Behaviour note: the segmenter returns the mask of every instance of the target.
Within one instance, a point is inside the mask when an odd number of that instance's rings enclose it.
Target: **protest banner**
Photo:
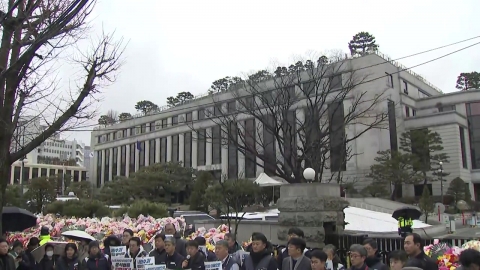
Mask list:
[[[127,258],[113,257],[111,258],[112,264],[115,270],[132,270],[133,268],[133,259],[131,258]]]
[[[145,269],[145,266],[150,265],[154,265],[155,263],[155,258],[153,257],[141,257],[136,259],[136,263],[137,269]]]
[[[145,270],[166,270],[166,265],[145,265]]]
[[[205,269],[208,270],[222,270],[222,262],[220,261],[215,261],[213,262],[205,262]]]
[[[110,246],[110,251],[111,257],[124,257],[126,253],[126,246],[112,246],[111,248]]]

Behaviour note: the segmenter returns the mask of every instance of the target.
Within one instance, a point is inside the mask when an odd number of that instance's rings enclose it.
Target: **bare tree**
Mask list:
[[[352,142],[370,130],[383,127],[387,118],[386,108],[381,104],[385,99],[384,89],[374,92],[359,87],[369,82],[370,75],[366,69],[360,71],[354,70],[350,59],[335,54],[333,58],[322,55],[311,60],[298,61],[294,64],[287,67],[279,66],[272,72],[262,70],[248,76],[242,80],[237,77],[228,77],[215,81],[210,89],[214,102],[214,109],[205,111],[215,125],[219,125],[223,131],[222,146],[234,147],[245,156],[245,161],[261,166],[268,175],[280,177],[291,183],[304,182],[303,173],[304,168],[313,168],[317,173],[315,181],[331,181],[342,182],[342,171],[346,171],[346,162],[357,153],[350,146]],[[219,92],[231,92],[233,98],[229,100],[224,96],[213,94]],[[190,124],[195,131],[203,128],[199,123]],[[218,143],[218,138],[207,133],[214,143]]]
[[[11,175],[11,163],[23,158],[53,134],[67,130],[93,117],[92,105],[97,99],[94,95],[100,93],[101,87],[113,82],[122,63],[121,59],[125,46],[122,40],[115,41],[112,35],[103,34],[96,40],[92,40],[90,49],[79,50],[76,46],[77,42],[86,37],[87,19],[95,5],[95,1],[83,0],[8,0],[0,9],[0,18],[2,29],[2,37],[0,51],[0,154],[1,204],[5,205],[5,191]],[[61,88],[54,73],[61,60],[65,58],[63,54],[68,49],[69,62],[78,68],[80,76],[76,87],[69,91]],[[16,143],[14,134],[24,137],[29,136],[28,140]],[[37,126],[39,122],[42,127],[34,131],[26,129],[27,125]],[[12,143],[21,145],[14,150],[10,147]]]

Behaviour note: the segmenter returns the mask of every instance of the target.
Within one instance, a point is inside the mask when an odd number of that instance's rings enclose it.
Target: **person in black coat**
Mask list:
[[[288,237],[287,242],[291,240],[289,239],[296,238],[300,238],[304,239],[305,237],[303,230],[299,228],[293,227],[288,230]],[[288,253],[288,249],[286,246],[278,250],[277,261],[278,269],[282,269],[283,260],[288,257],[289,257]],[[309,255],[310,253],[308,249],[304,249],[304,255],[308,257],[310,257]]]
[[[187,256],[186,247],[186,241],[181,238],[181,234],[177,232],[175,226],[171,223],[167,223],[164,228],[165,234],[166,236],[171,235],[173,235],[175,239],[176,243],[176,251],[185,258]]]
[[[47,242],[44,246],[45,251],[45,255],[39,263],[38,268],[40,270],[55,270],[59,257],[59,256],[54,254],[54,245],[51,244]]]
[[[167,253],[165,249],[165,235],[162,233],[155,235],[154,242],[154,246],[155,244],[154,250],[150,251],[149,256],[155,258],[155,265],[161,265],[166,264],[167,258]]]
[[[182,263],[182,268],[185,269],[194,269],[205,270],[205,264],[204,264],[206,259],[202,252],[200,252],[198,247],[199,247],[198,243],[194,240],[189,240],[186,245],[187,253],[188,254],[186,259]]]
[[[20,261],[17,270],[37,270],[38,265],[34,257],[31,252],[37,248],[38,248],[39,244],[39,239],[36,237],[31,237],[27,245],[27,248],[23,253]]]
[[[57,264],[56,270],[77,270],[81,267],[79,267],[78,254],[78,249],[75,243],[68,243],[65,247],[65,255],[59,258]]]
[[[382,258],[378,252],[377,242],[375,240],[371,239],[366,239],[363,241],[363,245],[367,251],[367,258],[366,258],[365,262],[369,269],[383,270],[387,270],[390,268],[382,262]]]
[[[410,233],[412,234],[407,235],[404,241],[404,251],[408,254],[409,258],[405,266],[406,267],[416,267],[420,268],[424,270],[438,270],[438,264],[431,258],[424,253],[422,243],[422,239],[419,234],[414,233]]]
[[[122,242],[116,236],[112,235],[110,236],[108,236],[104,241],[104,250],[103,252],[111,258],[110,247],[113,247],[122,246]]]
[[[166,237],[164,241],[164,246],[166,253],[166,260],[165,264],[167,269],[181,269],[182,267],[182,262],[186,259],[176,251],[175,242],[176,241],[174,237]]]
[[[199,249],[200,252],[205,256],[206,260],[206,261],[210,262],[217,261],[217,258],[215,253],[208,250],[203,250]],[[200,237],[196,237],[194,240],[198,243],[199,247],[202,246],[206,248],[206,240],[204,237],[198,236]]]
[[[108,255],[106,255],[102,254],[100,250],[99,244],[97,241],[93,241],[89,243],[88,250],[88,257],[85,258],[82,262],[82,269],[85,270],[111,270],[111,265],[108,259]]]
[[[4,238],[0,238],[0,269],[3,270],[15,270],[16,268],[15,263],[15,259],[9,254],[8,253],[9,249],[9,245],[5,239]]]

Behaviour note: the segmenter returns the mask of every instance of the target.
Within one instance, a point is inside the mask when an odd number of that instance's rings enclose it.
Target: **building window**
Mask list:
[[[122,132],[122,137],[125,138],[127,137],[127,129],[123,129]]]
[[[394,87],[393,80],[393,75],[386,72],[385,72],[387,79],[387,86],[392,88]]]
[[[130,148],[129,165],[129,175],[132,175],[135,171],[135,162],[136,144],[134,143],[132,144],[130,144]]]
[[[78,170],[74,170],[76,171],[73,171],[73,180],[74,182],[78,182],[80,181],[79,177],[80,179],[80,172]]]
[[[214,115],[216,116],[220,116],[222,113],[222,104],[215,104],[214,109]]]
[[[39,177],[38,172],[39,172],[38,168],[32,168],[32,179],[37,178]]]
[[[21,172],[20,174],[21,168],[19,166],[15,166],[14,169],[14,182],[15,184],[19,184],[21,180],[20,179]]]
[[[22,181],[24,181],[19,184],[26,183],[27,183],[29,179],[29,172],[30,168],[28,167],[24,167],[23,172],[23,176]]]
[[[115,147],[111,150],[113,151],[113,155],[112,170],[112,179],[113,179],[117,176],[117,172],[118,156],[118,147]]]
[[[416,116],[416,110],[414,109],[412,109],[412,116]]]
[[[41,168],[41,176],[43,177],[47,176],[47,169],[45,168]]]
[[[227,112],[230,113],[234,113],[236,110],[236,101],[230,101],[232,102],[228,102],[227,105]]]
[[[184,133],[184,162],[183,160],[184,167],[192,167],[192,133],[190,132],[186,132],[188,133]]]
[[[118,133],[114,132],[112,134],[112,140],[116,140],[116,136],[117,134]],[[70,146],[67,148],[71,148],[71,146]]]
[[[475,103],[469,103],[465,106],[467,106],[467,115],[469,135],[472,169],[480,169],[480,102]]]
[[[149,125],[149,131],[151,132],[155,130],[155,122],[150,122]]]
[[[81,171],[81,177],[80,181],[86,181],[87,179],[87,172],[85,171]]]
[[[313,94],[316,93],[315,89],[316,85],[315,81],[311,81],[309,82],[303,83],[303,88],[302,90],[305,96],[309,97]]]
[[[156,153],[156,140],[154,139],[149,141],[149,164],[147,165],[152,165],[156,163],[155,159]]]
[[[330,170],[335,172],[342,171],[346,171],[346,151],[345,134],[344,113],[344,109],[343,102],[341,101],[339,102],[334,102],[328,106],[330,123],[329,121],[330,149]]]
[[[468,169],[466,154],[466,150],[465,135],[465,131],[463,127],[459,127],[460,140],[461,146],[461,152],[463,168]]]
[[[104,183],[110,181],[109,173],[110,169],[110,149],[106,149],[105,152],[105,162],[104,179]]]
[[[229,141],[228,148],[228,178],[231,179],[236,179],[238,176],[238,151],[237,144],[238,140],[237,123],[235,122],[230,122],[229,126],[228,135],[229,133],[228,140]]]
[[[388,121],[390,140],[390,150],[393,151],[397,151],[398,149],[397,127],[396,122],[396,118],[395,103],[392,101],[388,101]]]
[[[205,111],[204,109],[200,109],[199,111],[198,109],[198,120],[201,120],[205,119]]]
[[[168,120],[166,119],[162,119],[161,122],[161,126],[162,128],[166,128],[168,125]]]
[[[256,128],[255,119],[249,119],[245,121],[245,136],[244,134],[245,140],[245,177],[248,178],[256,178],[256,154],[255,156],[256,150]]]
[[[101,175],[102,167],[102,151],[96,151],[97,153],[97,171],[96,176],[97,188],[99,188],[101,187],[101,183],[102,173]],[[61,173],[63,174],[63,170]]]
[[[423,193],[423,190],[425,186],[424,184],[417,184],[415,185],[414,186],[414,196],[417,197],[421,197]],[[430,195],[434,195],[432,193],[433,189],[432,188],[432,184],[427,184],[426,186],[429,190]]]
[[[276,128],[275,117],[271,115],[265,115],[263,122],[263,145],[265,158],[264,161],[264,171],[267,175],[271,176],[275,175],[276,169],[277,158],[276,157],[276,148],[275,146],[276,142],[274,133]]]
[[[405,111],[406,117],[410,117],[410,110],[408,106],[405,106]]]
[[[186,113],[186,118],[185,116],[186,119],[187,124],[188,122],[192,122],[192,118],[193,120],[192,116],[192,112],[188,112],[190,113]]]
[[[252,96],[249,96],[245,98],[245,109],[250,110],[254,109],[255,100],[253,99],[256,97]]]
[[[336,75],[335,75],[329,78],[329,90],[337,89],[342,87],[342,75],[340,74]]]
[[[405,81],[403,81],[403,92],[408,95],[408,83]]]
[[[173,135],[172,138],[172,145],[171,154],[172,162],[178,162],[179,160],[179,135]]]
[[[139,168],[144,167],[145,165],[145,157],[146,153],[145,148],[145,141],[143,141],[139,143],[140,149],[138,150],[139,156]]]
[[[454,105],[444,105],[446,106],[441,105],[443,106],[438,106],[438,111],[440,112],[455,111],[456,111],[456,106]]]
[[[178,123],[178,116],[173,116],[172,119],[172,126],[179,124]]]
[[[221,145],[222,141],[221,132],[221,125],[217,125],[212,127],[212,164],[221,164]]]
[[[126,145],[124,145],[120,147],[121,151],[121,157],[120,162],[121,160],[120,171],[120,176],[126,176]]]
[[[167,161],[167,139],[165,136],[164,138],[160,138],[160,163],[166,163]]]
[[[130,128],[130,136],[134,136],[135,134],[135,127],[131,127],[133,128]]]
[[[202,129],[197,131],[197,166],[202,166],[206,165],[206,129]]]

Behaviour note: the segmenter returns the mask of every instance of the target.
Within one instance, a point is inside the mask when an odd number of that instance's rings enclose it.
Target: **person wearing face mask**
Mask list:
[[[340,262],[340,260],[337,254],[336,253],[336,247],[330,244],[324,247],[323,250],[327,255],[327,259],[325,268],[327,269],[325,270],[343,270],[346,268]]]
[[[241,270],[258,270],[262,269],[269,270],[277,270],[277,262],[275,258],[271,255],[272,251],[267,248],[268,243],[267,239],[265,235],[261,233],[256,232],[252,234],[252,240],[251,249],[250,253],[245,256],[243,264],[241,266]]]
[[[35,237],[31,237],[27,245],[27,249],[24,252],[18,267],[17,270],[37,270],[37,263],[34,257],[31,252],[37,248],[38,248],[39,244],[39,239]]]
[[[59,259],[57,263],[57,269],[55,270],[78,270],[79,268],[79,263],[77,255],[78,251],[77,247],[75,243],[68,243],[65,247],[65,255],[59,258]]]
[[[58,257],[57,255],[54,255],[54,245],[50,244],[51,243],[46,243],[44,246],[45,251],[45,255],[39,263],[39,270],[56,270],[57,265]]]
[[[8,253],[9,246],[7,242],[4,238],[0,238],[0,269],[5,270],[14,270],[16,269],[15,265],[15,261]]]

